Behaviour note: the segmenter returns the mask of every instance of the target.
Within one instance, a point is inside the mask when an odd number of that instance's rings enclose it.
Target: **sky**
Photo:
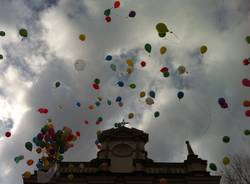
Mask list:
[[[157,162],[182,162],[186,159],[187,153],[185,141],[189,140],[196,154],[210,163],[215,163],[219,166],[223,157],[241,152],[250,153],[250,137],[243,134],[245,129],[250,129],[249,118],[245,116],[246,107],[241,104],[245,100],[250,100],[249,88],[242,86],[241,81],[244,77],[250,79],[250,65],[246,66],[242,64],[243,59],[249,58],[249,44],[245,41],[245,37],[250,34],[250,3],[246,0],[212,0],[208,1],[190,0],[143,0],[121,0],[121,6],[111,11],[112,22],[105,22],[104,10],[112,7],[115,1],[109,0],[46,0],[0,0],[0,31],[5,31],[6,35],[0,38],[0,54],[4,55],[0,63],[0,184],[22,184],[22,173],[27,170],[33,173],[35,166],[26,166],[27,159],[38,159],[37,153],[27,151],[24,146],[25,142],[30,141],[40,130],[48,118],[52,119],[57,130],[67,126],[81,133],[81,138],[75,142],[75,146],[64,154],[65,161],[88,161],[96,157],[97,148],[94,143],[96,139],[96,131],[112,128],[114,124],[124,119],[130,123],[129,127],[137,128],[149,133],[149,141],[146,146],[148,157]],[[164,22],[174,34],[168,33],[165,38],[160,38],[155,28],[158,22]],[[147,105],[144,98],[139,97],[140,91],[145,91],[147,95],[150,90],[154,90],[156,94],[153,105]],[[76,71],[74,63],[79,59],[84,60],[86,65],[83,71]],[[134,63],[134,69],[132,74],[126,74],[126,62],[130,58]],[[229,107],[223,110],[217,103],[219,97],[225,98]],[[102,97],[101,105],[93,110],[88,110],[88,105],[96,103],[98,96]],[[161,67],[168,67],[171,76],[164,78],[160,71]],[[91,85],[96,78],[100,79],[100,90],[94,90]],[[18,33],[21,28],[28,29],[28,38],[22,38]],[[176,69],[181,65],[185,66],[187,72],[181,76]],[[24,160],[17,164],[13,160],[16,155],[24,155]],[[115,101],[117,95],[122,97],[124,105],[120,107]],[[150,55],[144,50],[145,43],[150,43],[152,47]],[[41,107],[48,108],[49,112],[45,114],[41,114],[36,110]],[[223,143],[221,138],[226,135],[232,138],[228,144]],[[205,54],[200,54],[199,50],[202,45],[206,45],[208,49]],[[159,51],[162,46],[167,47],[167,52],[162,56]],[[137,13],[133,19],[127,16],[132,9]],[[179,100],[176,95],[180,91],[184,91],[184,97]],[[100,115],[104,121],[97,126],[95,122]],[[113,55],[112,61],[106,61],[104,57],[109,54]],[[79,34],[86,34],[86,40],[79,41]],[[110,66],[113,62],[117,67],[117,71],[112,71]],[[125,83],[124,87],[118,87],[117,82],[121,80]],[[160,117],[154,118],[154,111],[160,111]],[[130,112],[134,113],[134,119],[127,119]],[[11,138],[4,137],[7,131],[11,131]],[[128,86],[132,83],[137,84],[134,90]],[[106,104],[107,98],[112,101],[111,107]],[[147,63],[145,67],[140,67],[141,60]],[[60,87],[55,88],[55,81],[60,81]],[[81,103],[81,107],[76,106],[77,101]],[[85,120],[89,121],[88,125],[83,124]]]

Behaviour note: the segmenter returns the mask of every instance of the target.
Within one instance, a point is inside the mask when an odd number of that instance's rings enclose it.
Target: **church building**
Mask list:
[[[101,145],[101,147],[97,154],[97,158],[93,159],[88,162],[60,162],[55,173],[48,183],[51,184],[117,184],[219,184],[221,176],[213,176],[206,170],[207,166],[207,161],[200,158],[194,153],[188,141],[186,141],[187,150],[188,154],[186,159],[182,162],[155,162],[151,159],[147,157],[147,152],[145,149],[145,145],[149,139],[149,135],[143,131],[133,128],[129,128],[120,123],[117,127],[102,131],[98,136],[98,140]],[[39,171],[37,171],[28,179],[23,179],[25,184],[39,184],[37,177]]]

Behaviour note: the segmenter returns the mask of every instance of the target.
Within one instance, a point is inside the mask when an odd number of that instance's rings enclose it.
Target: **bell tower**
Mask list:
[[[102,132],[98,135],[98,139],[102,146],[100,150],[97,154],[97,159],[105,161],[108,166],[108,170],[112,172],[119,173],[126,173],[143,170],[143,167],[141,163],[140,165],[140,161],[145,161],[147,158],[147,153],[145,150],[145,145],[148,141],[148,134],[140,130],[133,128],[129,128],[124,125],[129,124],[123,121],[123,122],[115,124],[115,128],[109,129]]]

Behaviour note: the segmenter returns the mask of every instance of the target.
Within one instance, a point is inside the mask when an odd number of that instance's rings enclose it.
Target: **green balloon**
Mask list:
[[[100,84],[100,79],[97,78],[94,80],[95,84]]]
[[[116,65],[115,64],[111,64],[110,67],[113,71],[116,71]]]
[[[248,44],[250,44],[250,36],[248,34],[248,37],[247,35],[245,39]]]
[[[217,171],[217,167],[216,164],[212,163],[210,163],[209,166],[210,169],[214,171]]]
[[[164,72],[163,75],[165,78],[168,77],[169,77],[169,72]]]
[[[26,142],[25,145],[26,149],[30,151],[32,151],[33,146],[31,142]]]
[[[0,36],[4,37],[5,36],[5,32],[4,31],[0,31]]]
[[[159,32],[165,33],[169,31],[167,27],[164,23],[158,23],[156,26],[156,30]]]
[[[133,83],[128,86],[132,89],[135,89],[136,88],[136,84]]]
[[[247,130],[244,130],[244,135],[249,136],[250,134],[250,130],[249,129],[245,129]]]
[[[166,33],[164,32],[160,32],[158,33],[159,37],[165,37],[166,35]]]
[[[147,44],[145,44],[144,48],[148,53],[152,53],[151,52],[152,47],[151,46],[148,42]]]
[[[29,36],[28,35],[28,33],[26,29],[23,28],[19,30],[19,32],[20,36],[25,37]]]
[[[0,54],[0,60],[4,59],[3,58],[3,55]]]
[[[156,118],[160,116],[160,112],[159,111],[155,111],[157,112],[154,112],[154,117],[156,117]]]
[[[224,136],[222,140],[223,140],[224,143],[229,143],[230,141],[230,137],[226,136]]]
[[[104,12],[105,17],[106,16],[109,16],[111,12],[111,9],[106,9]]]

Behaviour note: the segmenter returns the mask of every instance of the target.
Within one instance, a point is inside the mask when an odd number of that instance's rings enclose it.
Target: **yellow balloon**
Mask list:
[[[86,35],[84,34],[80,34],[79,37],[80,40],[83,41],[86,39]]]
[[[160,51],[161,55],[165,54],[167,50],[168,49],[164,46],[163,45],[160,49]]]
[[[184,74],[186,70],[187,69],[183,66],[179,66],[177,70],[178,70],[179,74]]]
[[[200,47],[200,53],[203,54],[207,52],[207,46],[204,45]]]
[[[140,96],[141,98],[145,97],[145,92],[143,91],[140,92]]]
[[[134,115],[133,113],[129,113],[128,116],[129,119],[131,119],[135,116]]]
[[[31,177],[31,173],[29,171],[25,171],[23,174],[23,178],[28,179]]]
[[[228,165],[230,163],[230,159],[228,157],[224,157],[223,159],[223,163],[224,165]]]
[[[127,65],[132,66],[133,66],[134,62],[133,64],[133,61],[130,59],[127,60]]]
[[[130,74],[133,72],[133,68],[132,67],[128,67],[127,69],[127,73]]]

